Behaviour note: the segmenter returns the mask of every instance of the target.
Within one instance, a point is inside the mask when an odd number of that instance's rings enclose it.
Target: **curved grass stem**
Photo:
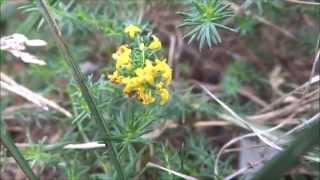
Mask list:
[[[110,135],[109,130],[104,121],[103,117],[96,104],[91,94],[90,93],[85,81],[85,78],[78,65],[75,61],[65,41],[59,28],[50,12],[49,7],[45,0],[39,0],[39,6],[49,26],[51,31],[54,36],[58,46],[71,70],[73,75],[88,106],[94,119],[95,119],[97,124],[101,129],[104,133],[104,136],[107,137]],[[124,177],[119,160],[118,159],[116,151],[112,144],[108,139],[103,142],[111,149],[111,157],[117,171],[120,180],[124,180]]]
[[[34,173],[33,172],[30,166],[27,161],[23,156],[19,150],[15,145],[13,141],[9,135],[7,133],[3,125],[2,120],[0,115],[0,138],[2,143],[7,149],[16,161],[19,166],[23,171],[27,177],[31,180],[36,180],[38,179]]]
[[[263,180],[276,179],[280,179],[283,174],[298,164],[301,156],[305,154],[318,144],[320,136],[320,118],[318,117],[310,123],[304,126],[304,127],[287,148],[283,151],[279,153],[266,163],[263,168],[258,171],[250,180]]]

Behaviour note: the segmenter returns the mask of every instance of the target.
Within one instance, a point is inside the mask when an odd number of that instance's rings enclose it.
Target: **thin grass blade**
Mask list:
[[[104,132],[104,137],[109,137],[109,130],[105,123],[104,119],[93,98],[86,84],[86,79],[81,71],[79,66],[74,59],[66,43],[58,26],[55,21],[45,0],[39,0],[39,8],[43,14],[49,26],[52,33],[55,38],[57,45],[63,55],[65,60],[72,72],[73,76],[77,83],[86,102],[90,110],[92,115],[101,131]],[[111,157],[112,160],[120,180],[125,180],[123,173],[120,163],[118,159],[117,153],[111,141],[107,139],[104,139],[104,143],[109,147],[110,147]]]
[[[0,138],[2,143],[8,150],[12,156],[16,161],[19,166],[23,171],[27,177],[31,180],[36,180],[38,179],[32,170],[26,159],[24,158],[22,154],[19,150],[15,145],[13,141],[5,129],[4,129],[1,117],[0,115]]]

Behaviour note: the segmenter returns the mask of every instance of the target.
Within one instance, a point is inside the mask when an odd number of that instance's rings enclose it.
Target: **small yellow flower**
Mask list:
[[[118,69],[118,70],[123,67],[128,68],[126,69],[130,69],[131,67],[131,58],[127,56],[120,56],[117,61],[116,64],[116,69]]]
[[[129,94],[133,91],[137,90],[141,85],[142,87],[143,80],[141,78],[137,77],[133,77],[131,78],[125,78],[121,81],[125,86],[123,90],[123,91],[125,94]]]
[[[153,35],[152,36],[152,41],[149,45],[148,48],[153,49],[160,49],[162,46],[161,42],[157,36]]]
[[[145,93],[145,89],[143,88],[139,88],[137,92],[138,97],[142,102],[142,103],[146,105],[147,104],[153,103],[155,100],[155,99],[152,95],[150,91],[147,93]]]
[[[118,49],[116,53],[112,54],[113,59],[117,60],[116,61],[116,69],[118,70],[123,67],[128,68],[128,69],[131,68],[131,49],[127,47],[129,46],[126,43],[125,45],[121,45]]]
[[[135,71],[136,75],[142,79],[144,80],[142,81],[149,83],[151,85],[155,84],[154,83],[155,75],[154,66],[153,66],[151,61],[147,59],[146,64],[144,68],[137,68]]]
[[[142,52],[145,48],[145,46],[143,42],[141,44],[140,42],[139,48]]]
[[[132,25],[130,25],[126,27],[125,26],[124,32],[128,34],[130,38],[134,38],[136,34],[136,33],[141,32],[141,29],[137,26],[130,24]]]
[[[172,79],[172,71],[168,64],[164,61],[166,61],[165,59],[161,61],[162,60],[156,59],[155,71],[161,73],[163,78],[164,78],[164,80],[167,86],[168,85],[171,83]]]
[[[114,71],[112,75],[108,75],[108,78],[113,82],[119,84],[121,82],[122,78],[119,73],[118,71]]]
[[[169,91],[167,89],[163,88],[161,88],[160,90],[159,88],[160,101],[160,105],[164,105],[169,99]]]
[[[156,86],[157,89],[161,89],[164,88],[164,83],[163,82],[159,82]]]
[[[151,85],[152,85],[154,81],[154,77],[153,74],[147,71],[146,68],[137,68],[135,71],[136,75],[144,81],[142,82],[147,82]]]

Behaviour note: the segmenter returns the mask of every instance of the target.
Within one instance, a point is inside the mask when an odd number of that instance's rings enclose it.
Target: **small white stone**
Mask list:
[[[76,144],[69,144],[65,146],[64,145],[64,149],[89,149],[102,148],[107,147],[105,146],[107,145],[96,142],[88,142],[90,143]]]
[[[33,40],[27,40],[26,43],[27,46],[46,46],[47,44],[48,43],[44,41],[39,39],[35,39]]]
[[[23,43],[29,40],[28,39],[28,38],[22,34],[16,33],[14,34],[12,34],[12,38],[19,42],[23,42]]]

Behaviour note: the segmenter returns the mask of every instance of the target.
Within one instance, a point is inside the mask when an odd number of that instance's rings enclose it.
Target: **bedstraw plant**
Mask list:
[[[253,177],[258,179],[274,172],[277,178],[294,165],[302,155],[311,162],[319,163],[316,142],[320,135],[315,133],[319,124],[319,113],[305,123],[313,126],[301,128],[298,124],[299,136],[279,125],[271,127],[261,124],[246,119],[246,115],[253,114],[261,108],[242,99],[238,94],[254,99],[264,106],[269,104],[250,94],[243,92],[244,86],[251,86],[254,91],[265,93],[263,88],[266,84],[263,78],[263,72],[258,72],[255,67],[232,51],[235,49],[223,50],[234,59],[225,69],[218,89],[214,84],[212,88],[220,93],[218,97],[205,85],[196,81],[175,81],[173,71],[184,66],[172,55],[188,45],[183,45],[183,38],[188,38],[188,42],[196,43],[201,50],[206,46],[213,48],[223,40],[221,31],[235,32],[238,28],[242,37],[256,31],[256,26],[262,22],[284,34],[289,34],[259,16],[264,16],[266,7],[279,7],[284,3],[268,0],[245,0],[241,1],[213,0],[166,1],[167,5],[171,3],[175,5],[179,4],[179,9],[187,9],[174,14],[183,17],[175,30],[184,32],[180,42],[176,37],[162,38],[167,31],[156,30],[149,21],[143,18],[144,10],[162,1],[134,0],[77,1],[47,0],[32,0],[21,5],[16,9],[28,15],[18,27],[17,32],[32,36],[39,35],[48,42],[47,57],[41,67],[34,65],[27,67],[31,73],[26,77],[20,74],[19,78],[33,85],[30,74],[36,76],[37,80],[42,79],[40,86],[48,86],[43,92],[50,94],[59,94],[63,100],[63,105],[73,114],[67,117],[63,117],[52,112],[32,111],[20,111],[12,116],[17,119],[23,119],[27,116],[38,124],[43,123],[43,118],[58,124],[59,140],[52,142],[45,138],[35,142],[30,136],[31,127],[27,127],[27,146],[19,149],[7,133],[5,121],[0,116],[1,141],[26,175],[33,180],[43,172],[46,166],[58,171],[57,179],[104,179],[108,180],[141,179],[162,179],[166,180],[185,179],[208,179],[219,180],[227,177],[240,176],[242,170],[233,170],[236,159],[232,156],[220,157],[224,149],[218,151],[218,141],[210,139],[211,133],[216,137],[216,130],[237,132],[228,127],[233,124],[250,132],[250,137],[255,136],[266,146],[271,146],[282,151]],[[91,56],[93,60],[103,57],[103,62],[97,62],[98,66],[89,71],[86,63]],[[211,132],[198,129],[212,125],[220,127]],[[1,104],[1,108],[14,103],[6,98]],[[50,81],[59,80],[64,89]],[[310,137],[310,141],[303,142],[306,136]],[[10,158],[2,158],[0,163],[5,162]],[[241,6],[237,7],[235,3],[241,2]],[[37,167],[41,167],[39,171],[33,172]],[[0,1],[2,6],[7,1]],[[228,152],[235,152],[232,147]],[[222,119],[229,122],[216,121]],[[169,51],[165,48],[171,46]],[[191,51],[196,54],[201,52]]]

